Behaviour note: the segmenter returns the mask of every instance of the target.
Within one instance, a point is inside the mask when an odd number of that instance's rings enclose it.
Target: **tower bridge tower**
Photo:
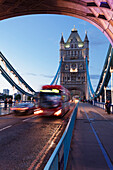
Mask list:
[[[62,62],[60,76],[60,84],[62,85],[70,91],[72,96],[75,95],[79,96],[80,97],[84,97],[88,98],[87,81],[86,66],[85,58],[87,55],[88,64],[89,62],[89,42],[87,34],[87,32],[85,33],[85,37],[84,41],[82,41],[78,33],[77,28],[76,30],[75,27],[72,30],[67,42],[64,42],[63,34],[62,34],[60,42],[60,60],[62,57]]]

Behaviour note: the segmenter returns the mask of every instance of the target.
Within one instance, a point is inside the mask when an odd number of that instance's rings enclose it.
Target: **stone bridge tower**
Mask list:
[[[72,30],[67,42],[64,42],[63,34],[62,33],[60,44],[60,60],[62,57],[62,63],[60,75],[60,84],[62,85],[70,91],[72,96],[78,96],[82,98],[85,96],[87,99],[88,97],[87,81],[86,66],[85,58],[87,55],[88,62],[89,64],[89,41],[87,36],[87,32],[86,32],[84,41],[82,41],[79,35],[77,29],[76,31],[75,26]]]

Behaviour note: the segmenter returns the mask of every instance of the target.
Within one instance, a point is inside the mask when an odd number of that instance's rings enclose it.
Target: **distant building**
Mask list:
[[[72,96],[77,96],[85,98],[84,97],[88,98],[87,80],[86,67],[85,57],[87,56],[88,64],[89,62],[89,41],[86,32],[84,41],[82,41],[79,35],[77,29],[76,31],[75,26],[72,30],[70,35],[67,41],[65,43],[64,40],[63,35],[61,36],[60,47],[60,60],[62,57],[62,62],[60,76],[60,84],[62,85],[69,90],[70,90]]]
[[[8,95],[9,95],[9,89],[3,89],[3,94]]]

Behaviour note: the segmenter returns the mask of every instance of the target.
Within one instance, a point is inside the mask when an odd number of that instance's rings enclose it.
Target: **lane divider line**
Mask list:
[[[1,129],[0,128],[0,132],[11,127],[13,125],[10,125],[5,127]]]
[[[90,125],[95,136],[99,145],[105,159],[107,164],[110,169],[111,170],[113,170],[113,166],[110,159],[109,158],[109,157],[102,144],[93,126],[87,113],[84,108],[83,106],[83,109],[87,118],[90,123]]]
[[[23,121],[24,122],[30,120],[32,118],[28,118],[21,121]]]
[[[29,120],[32,119],[36,118],[38,116],[35,116],[22,120],[24,122]]]

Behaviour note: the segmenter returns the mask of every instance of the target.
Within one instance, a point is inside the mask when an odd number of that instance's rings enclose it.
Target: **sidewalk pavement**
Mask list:
[[[10,109],[8,107],[6,111],[4,108],[0,108],[0,116],[9,114],[10,113]]]
[[[84,103],[80,103],[78,109],[77,117],[74,128],[73,133],[71,144],[68,161],[67,166],[67,170],[98,170],[96,169],[101,170],[113,169],[113,164],[112,166],[113,158],[113,114],[108,115],[103,109],[94,106],[89,104]],[[102,151],[102,147],[105,152],[104,154]],[[108,155],[108,163],[106,159],[106,158]],[[98,137],[100,141],[100,144],[98,142]]]

